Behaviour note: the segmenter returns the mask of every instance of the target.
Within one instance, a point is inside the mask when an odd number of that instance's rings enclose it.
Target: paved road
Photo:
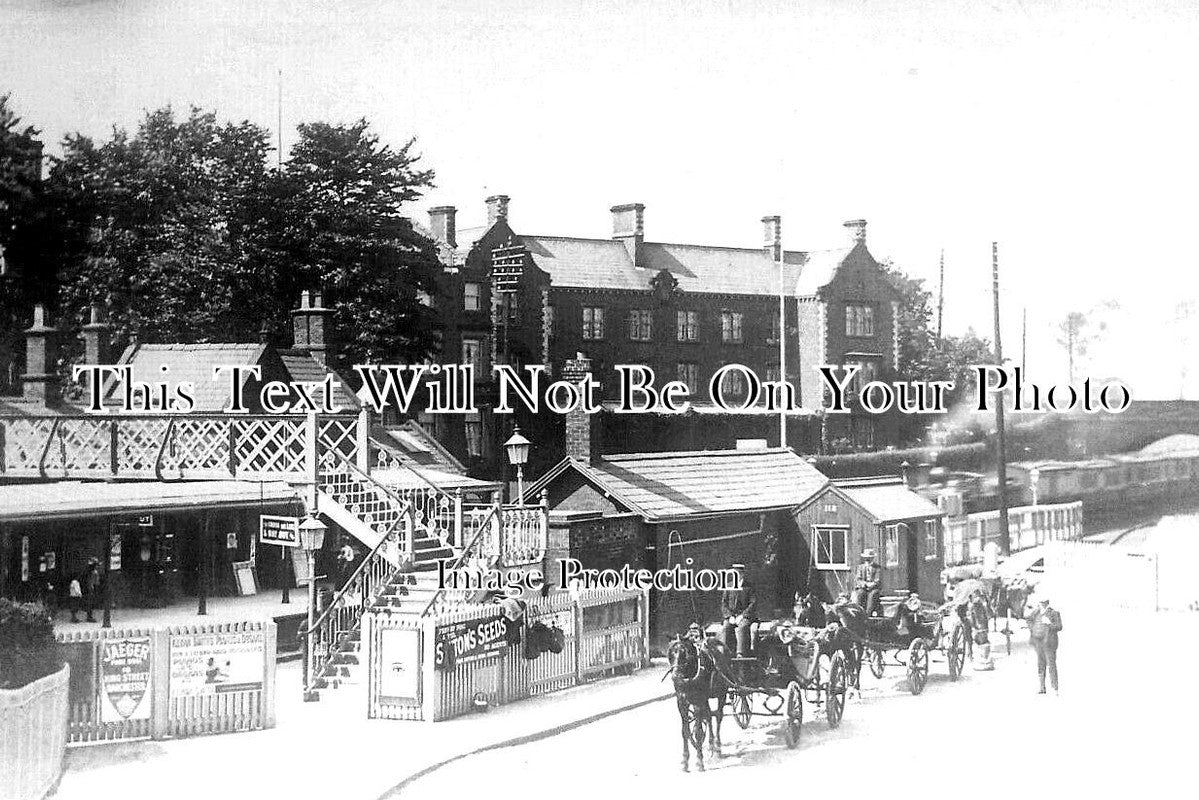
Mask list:
[[[1074,625],[1074,639],[1062,634],[1063,695],[1037,695],[1033,654],[1022,645],[1009,657],[999,656],[995,673],[971,673],[952,684],[938,663],[923,696],[910,696],[899,668],[880,683],[866,676],[863,697],[850,701],[842,726],[834,731],[808,712],[798,749],[786,749],[777,720],[757,720],[744,732],[727,716],[724,727],[725,759],[710,759],[707,773],[682,774],[677,716],[672,702],[660,702],[543,741],[483,754],[454,763],[411,784],[402,796],[419,800],[459,796],[467,791],[492,797],[652,797],[707,798],[910,796],[915,793],[952,798],[995,797],[1193,797],[1190,722],[1198,706],[1193,686],[1170,687],[1178,671],[1139,653],[1129,641],[1107,636],[1104,621],[1092,626]],[[1199,641],[1193,621],[1188,620],[1190,641]]]

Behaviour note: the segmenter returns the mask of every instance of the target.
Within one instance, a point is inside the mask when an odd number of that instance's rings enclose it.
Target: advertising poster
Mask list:
[[[457,665],[470,663],[498,656],[508,647],[507,627],[501,617],[455,623],[438,629],[434,664],[438,670],[448,670]]]
[[[419,700],[420,678],[420,632],[416,630],[398,629],[382,629],[380,633],[380,673],[379,694],[387,698]]]
[[[102,722],[114,722],[149,719],[151,714],[150,692],[152,668],[152,650],[149,636],[100,641],[100,718]]]
[[[169,692],[172,698],[205,696],[240,691],[262,689],[264,677],[264,656],[265,638],[262,631],[244,631],[240,632],[172,635],[170,642],[170,669]]]

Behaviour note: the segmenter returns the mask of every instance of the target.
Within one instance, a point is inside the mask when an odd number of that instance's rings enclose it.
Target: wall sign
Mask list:
[[[238,537],[236,532],[228,532],[226,535],[226,549],[236,550],[238,546]]]
[[[102,722],[114,722],[149,719],[151,715],[150,689],[152,678],[152,650],[149,636],[100,641],[100,717]]]
[[[263,544],[272,544],[284,547],[299,547],[299,527],[300,519],[296,517],[261,515],[260,520],[259,542]]]
[[[140,527],[154,527],[154,515],[142,515],[137,518],[137,525]]]
[[[506,627],[502,618],[498,617],[455,623],[438,629],[435,653],[435,665],[437,669],[446,670],[458,665],[486,659],[500,655],[507,648]]]
[[[110,536],[109,561],[109,571],[120,571],[122,563],[122,534],[113,532]]]
[[[171,698],[208,696],[241,691],[262,690],[264,677],[265,639],[263,631],[171,635],[170,642],[169,694]]]

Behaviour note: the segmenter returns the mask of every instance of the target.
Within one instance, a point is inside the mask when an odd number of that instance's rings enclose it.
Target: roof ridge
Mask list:
[[[600,456],[600,461],[622,461],[660,459],[676,457],[697,457],[759,455],[766,453],[775,454],[791,452],[790,448],[774,447],[775,448],[704,450],[678,451],[659,451],[640,453],[625,453],[604,455]]]

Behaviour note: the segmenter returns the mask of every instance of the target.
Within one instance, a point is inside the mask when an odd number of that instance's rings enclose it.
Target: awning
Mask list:
[[[67,481],[0,485],[0,521],[37,521],[54,518],[120,516],[154,512],[185,511],[212,508],[253,507],[297,502],[301,498],[294,488],[283,482],[228,481],[130,482],[91,482]]]
[[[501,487],[501,483],[484,481],[453,473],[421,467],[420,474],[427,480],[423,480],[411,470],[402,468],[376,468],[371,471],[371,477],[388,488],[404,490],[426,488],[430,483],[445,491],[461,488],[465,491],[494,491]]]

